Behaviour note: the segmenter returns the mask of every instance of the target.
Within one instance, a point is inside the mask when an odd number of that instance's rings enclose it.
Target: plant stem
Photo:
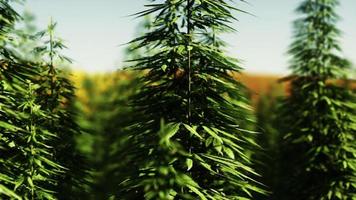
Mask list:
[[[54,32],[54,25],[51,17],[50,23],[49,34],[50,40],[49,44],[50,46],[50,50],[49,54],[50,58],[50,64],[49,75],[51,79],[51,104],[50,102],[52,111],[54,107],[55,98],[54,94],[55,86],[55,80],[56,72],[54,66],[54,55],[53,51],[54,47],[53,43],[54,37],[53,38]]]
[[[33,107],[32,102],[31,102],[30,109],[30,132],[31,136],[30,145],[30,177],[32,182],[33,182],[34,172],[34,147],[33,142],[34,138],[33,138],[35,134],[34,133],[33,117]],[[32,98],[31,100],[33,94],[31,82],[29,85],[29,95],[31,95],[28,100],[30,101],[32,101]],[[34,200],[34,188],[32,184],[31,187],[31,200]]]
[[[191,23],[190,21],[192,13],[191,12],[192,0],[187,0],[187,31],[188,41],[187,45],[188,55],[188,96],[187,100],[188,112],[188,124],[191,124],[191,85],[192,85],[191,80],[191,51],[190,47],[191,39]]]

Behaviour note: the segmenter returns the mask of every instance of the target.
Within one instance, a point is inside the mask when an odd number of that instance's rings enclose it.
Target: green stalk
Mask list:
[[[188,91],[187,106],[188,104],[188,124],[192,125],[191,124],[191,98],[192,84],[191,60],[191,51],[190,44],[192,40],[191,29],[192,29],[191,18],[192,11],[191,10],[193,4],[193,0],[187,0],[187,34],[188,38],[187,47],[186,47],[188,51]]]

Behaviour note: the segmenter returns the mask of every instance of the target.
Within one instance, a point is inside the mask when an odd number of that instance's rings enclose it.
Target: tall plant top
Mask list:
[[[339,41],[339,36],[341,35],[341,31],[334,24],[340,19],[335,10],[335,7],[339,4],[337,0],[306,0],[297,8],[297,12],[303,15],[301,18],[295,21],[295,34],[294,32],[295,41],[291,44],[289,52],[292,56],[290,69],[291,68],[294,74],[302,76],[309,76],[318,77],[323,79],[332,78],[341,78],[345,76],[346,69],[350,67],[350,63],[345,59],[341,57],[341,49]]]

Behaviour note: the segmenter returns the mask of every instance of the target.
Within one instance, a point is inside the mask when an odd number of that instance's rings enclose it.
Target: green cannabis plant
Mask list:
[[[128,136],[123,133],[128,125],[135,117],[132,113],[132,108],[129,104],[131,95],[132,97],[140,86],[139,73],[130,71],[120,70],[118,72],[106,74],[100,77],[88,77],[85,81],[85,88],[89,96],[89,100],[90,112],[86,114],[87,125],[85,126],[91,136],[92,143],[91,148],[90,159],[94,170],[93,176],[93,183],[91,195],[91,199],[108,199],[115,196],[117,188],[121,181],[120,176],[123,168],[127,167],[130,163],[119,155],[124,155],[128,144]],[[127,60],[136,59],[143,53],[147,54],[146,49],[134,49],[138,44],[132,43],[127,48],[125,52],[125,56]],[[142,35],[145,31],[150,29],[150,17],[146,17],[139,25],[137,29],[137,35]],[[104,90],[97,84],[103,81],[106,86]]]
[[[278,114],[282,93],[281,89],[274,85],[269,92],[260,95],[256,107],[256,117],[257,119],[256,128],[259,133],[255,139],[257,143],[261,146],[263,150],[258,150],[253,152],[254,159],[256,160],[256,170],[261,176],[259,180],[268,187],[271,192],[268,196],[269,199],[281,199],[278,192],[273,191],[279,191],[280,177],[280,171],[282,171],[280,164],[283,162],[280,157],[281,153],[281,145],[282,137],[280,131],[280,122],[278,118]],[[264,200],[266,197],[260,194],[256,199]]]
[[[55,25],[51,22],[48,31],[35,34],[36,29],[31,23],[34,17],[24,13],[25,26],[23,30],[13,28],[14,24],[19,21],[20,17],[12,8],[8,1],[1,1],[1,36],[0,45],[1,49],[0,60],[1,71],[0,73],[1,87],[0,142],[1,151],[0,166],[0,198],[21,199],[78,199],[78,194],[84,192],[85,180],[85,162],[75,149],[74,136],[79,133],[79,128],[75,122],[72,106],[74,94],[74,87],[62,72],[54,68],[56,58],[67,59],[60,54],[58,49],[64,48],[60,40],[56,40],[53,33]],[[41,42],[38,36],[48,36],[48,40],[44,41],[44,45],[36,47]]]
[[[339,0],[304,0],[296,11],[303,16],[295,22],[294,42],[290,45],[291,65],[292,72],[290,95],[284,100],[280,116],[280,122],[284,125],[283,164],[284,174],[280,179],[280,186],[276,192],[282,194],[282,199],[323,200],[343,200],[356,198],[356,165],[355,160],[356,156],[355,135],[355,95],[340,83],[346,76],[350,63],[345,59],[341,57],[341,48],[339,42],[340,30],[335,26],[339,18],[336,12],[336,8],[339,4]]]
[[[138,82],[134,80],[137,74],[120,71],[114,74],[107,74],[102,80],[108,81],[111,75],[113,80],[111,80],[113,84],[108,87],[97,96],[98,92],[93,92],[90,104],[91,108],[91,112],[88,115],[88,119],[89,133],[91,134],[92,140],[90,159],[94,170],[93,176],[93,184],[91,194],[91,199],[109,199],[116,194],[117,185],[120,183],[120,178],[116,178],[122,173],[121,169],[130,165],[126,160],[117,155],[126,150],[127,142],[127,136],[119,133],[123,132],[127,124],[127,122],[132,120],[131,108],[128,104],[128,99],[136,90]],[[88,86],[96,88],[97,85],[90,83],[89,84],[86,79]]]
[[[66,168],[65,172],[59,176],[54,178],[59,181],[56,190],[57,199],[77,199],[86,195],[86,191],[88,182],[88,167],[85,159],[76,147],[76,138],[80,133],[80,129],[76,121],[76,117],[74,105],[74,87],[68,77],[69,75],[64,70],[57,67],[56,66],[70,62],[72,60],[61,54],[61,50],[66,48],[61,39],[55,36],[55,29],[57,24],[51,20],[48,26],[47,30],[37,33],[41,38],[43,45],[38,46],[35,50],[41,59],[40,61],[41,65],[41,74],[39,82],[41,85],[41,92],[38,94],[41,98],[40,104],[52,115],[57,117],[47,121],[47,127],[53,132],[57,133],[57,139],[53,144],[55,151],[55,155],[56,161]]]
[[[146,72],[140,81],[144,85],[137,95],[132,96],[132,103],[134,110],[132,123],[122,134],[127,135],[128,145],[122,153],[116,156],[125,160],[129,163],[121,171],[120,183],[117,194],[117,199],[223,199],[227,200],[238,199],[253,199],[253,193],[265,193],[254,179],[258,175],[251,167],[251,159],[245,154],[243,146],[257,146],[250,138],[253,132],[242,128],[244,117],[246,99],[241,95],[241,84],[233,78],[232,74],[241,70],[238,60],[226,56],[222,47],[218,46],[218,34],[235,31],[229,24],[236,19],[233,15],[234,11],[244,12],[234,7],[233,2],[222,0],[168,0],[164,1],[155,1],[147,6],[147,10],[137,13],[138,18],[149,15],[153,18],[150,30],[142,36],[133,40],[136,49],[146,49],[147,52],[136,59],[131,60],[134,64],[128,69]]]
[[[54,188],[57,183],[52,177],[62,173],[64,168],[55,162],[53,148],[50,144],[55,140],[56,134],[49,131],[45,125],[45,122],[55,116],[50,116],[49,113],[38,104],[39,97],[36,95],[37,91],[41,86],[34,82],[38,74],[37,68],[26,62],[19,62],[20,59],[7,48],[7,44],[12,41],[9,34],[19,16],[12,8],[7,1],[0,1],[1,17],[1,40],[0,65],[1,69],[0,74],[0,105],[1,109],[0,118],[0,127],[1,131],[0,138],[0,199],[54,199]]]

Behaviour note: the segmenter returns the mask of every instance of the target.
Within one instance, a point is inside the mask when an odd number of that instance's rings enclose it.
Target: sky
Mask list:
[[[142,10],[147,2],[146,0],[27,0],[24,5],[16,6],[19,12],[25,9],[30,11],[36,15],[36,23],[39,28],[45,28],[51,17],[58,22],[57,35],[64,39],[68,48],[64,53],[74,60],[73,69],[93,73],[113,71],[119,69],[123,65],[125,44],[135,37],[140,20],[129,15]],[[234,34],[223,35],[223,39],[229,43],[228,54],[242,60],[243,66],[246,71],[251,73],[288,74],[288,58],[286,52],[292,40],[292,21],[298,17],[294,11],[301,0],[248,0],[249,4],[240,3],[236,5],[254,15],[248,15],[237,12],[236,16],[240,20],[232,25],[239,31]],[[343,48],[343,52],[346,57],[356,64],[356,0],[341,0],[341,6],[337,9],[342,19],[338,25],[343,32],[343,36],[340,40]]]

